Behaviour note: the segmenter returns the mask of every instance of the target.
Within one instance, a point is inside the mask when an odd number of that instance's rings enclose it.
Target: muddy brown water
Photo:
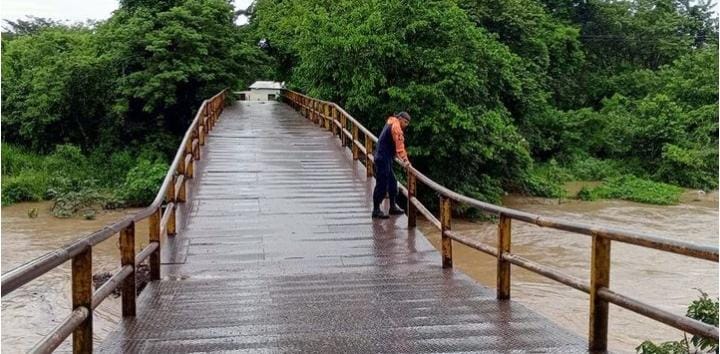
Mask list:
[[[41,203],[22,203],[2,208],[1,224],[2,258],[2,272],[6,272],[30,260],[47,253],[136,211],[131,209],[125,210],[99,212],[94,220],[86,220],[82,218],[61,219],[53,217],[50,212],[52,204],[48,202]],[[66,317],[70,312],[70,261],[45,274],[2,298],[2,350],[9,353],[27,351]],[[96,343],[103,340],[110,331],[114,329],[120,318],[120,299],[111,295],[95,310],[94,325],[94,339]],[[93,273],[116,271],[120,264],[118,237],[114,236],[93,248]],[[147,245],[147,225],[140,222],[137,226],[136,241],[138,249]],[[35,218],[28,218],[28,209],[37,208],[39,215]],[[68,339],[57,351],[65,352],[71,349]]]
[[[718,202],[716,192],[701,197],[699,202],[692,192],[684,195],[682,204],[674,206],[657,206],[621,201],[562,201],[538,198],[508,197],[503,201],[506,206],[548,216],[651,233],[655,235],[706,245],[718,245]],[[700,288],[714,298],[718,296],[718,263],[691,258],[620,243],[612,242],[611,289],[679,315],[684,315],[689,303],[698,298],[699,292],[694,288]],[[512,252],[581,279],[589,280],[590,237],[531,225],[513,220],[512,225]],[[511,297],[583,337],[587,337],[589,298],[586,294],[520,268],[512,266]],[[683,339],[682,332],[611,304],[609,335],[609,350],[616,352],[635,352],[634,348],[645,340],[662,341]],[[488,287],[496,287],[496,259],[454,242],[454,266]],[[455,221],[452,226],[455,231],[492,245],[496,246],[497,225],[491,222]],[[437,249],[439,246],[439,233],[430,223],[422,222],[420,227]]]
[[[545,215],[598,224],[621,227],[702,244],[716,245],[718,241],[718,211],[717,192],[699,197],[689,192],[678,206],[656,206],[620,201],[578,202],[508,196],[504,202],[507,206]],[[613,242],[612,257],[611,289],[677,314],[684,315],[687,305],[699,295],[693,288],[700,288],[714,297],[718,296],[718,264]],[[125,210],[99,213],[95,220],[73,219],[60,219],[50,216],[50,203],[23,203],[2,208],[2,272],[6,271],[117,220],[135,210]],[[26,351],[70,313],[70,267],[67,263],[15,291],[2,299],[2,348],[9,352]],[[590,237],[533,226],[515,221],[512,226],[512,242],[513,252],[582,279],[589,279]],[[582,336],[587,336],[588,295],[516,267],[512,268],[512,298]],[[611,305],[610,320],[610,349],[619,352],[634,352],[634,347],[646,339],[660,341],[681,339],[682,333],[669,327]],[[495,287],[495,259],[461,245],[454,244],[454,263],[456,267],[486,286]],[[109,332],[114,329],[120,318],[120,300],[111,296],[95,311],[95,342],[102,341]],[[118,238],[114,237],[93,248],[93,269],[95,273],[117,269],[119,262]],[[489,222],[454,221],[453,228],[463,234],[494,245],[497,225]],[[439,234],[430,224],[421,222],[420,226],[432,243],[438,248]],[[147,244],[147,225],[140,223],[137,227],[138,250]],[[28,217],[29,208],[38,208],[39,216],[33,219]],[[70,347],[67,339],[59,351],[67,351]]]

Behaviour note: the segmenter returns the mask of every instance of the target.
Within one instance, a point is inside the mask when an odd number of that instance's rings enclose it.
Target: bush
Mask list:
[[[522,191],[530,195],[535,196],[553,198],[562,198],[566,197],[566,192],[563,185],[564,183],[573,179],[573,176],[564,168],[559,166],[555,160],[550,160],[548,163],[534,166],[528,172],[523,180]]]
[[[38,169],[38,167],[42,165],[43,156],[29,152],[20,147],[4,143],[0,146],[1,154],[2,176],[6,176],[19,174],[21,171],[28,170]]]
[[[2,205],[9,205],[17,202],[34,201],[39,201],[44,199],[45,192],[48,188],[49,178],[43,171],[35,171],[26,170],[15,176],[4,176],[2,182]]]
[[[700,352],[709,353],[713,352],[718,353],[719,346],[717,341],[708,338],[697,336],[692,336],[689,342],[686,334],[685,338],[679,341],[670,341],[662,343],[658,345],[650,341],[645,341],[636,348],[637,352],[643,354],[687,354]],[[707,293],[700,291],[701,295],[699,299],[693,301],[687,309],[686,316],[691,318],[717,327],[719,316],[719,302],[710,298]]]
[[[168,170],[168,164],[157,160],[153,162],[145,159],[141,159],[136,166],[129,171],[121,190],[120,195],[125,202],[127,206],[145,206],[153,201],[160,186]]]
[[[578,194],[579,198],[585,200],[608,199],[620,199],[652,204],[666,205],[677,204],[680,196],[683,192],[682,188],[663,183],[655,182],[648,180],[639,178],[632,175],[609,178],[604,180],[603,184],[593,189],[583,188]]]
[[[604,160],[591,157],[577,158],[567,167],[575,180],[588,181],[602,180],[611,177],[619,177],[622,173],[622,163],[614,160]]]

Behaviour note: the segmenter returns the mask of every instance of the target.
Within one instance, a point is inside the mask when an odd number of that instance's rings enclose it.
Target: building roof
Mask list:
[[[248,87],[251,89],[280,89],[283,87],[283,83],[270,81],[257,81]]]

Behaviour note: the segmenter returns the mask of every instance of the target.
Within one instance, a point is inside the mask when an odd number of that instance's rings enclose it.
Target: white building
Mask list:
[[[265,101],[276,100],[280,95],[280,90],[284,87],[284,83],[269,81],[257,81],[249,86],[249,91],[236,92],[238,95],[240,100],[257,101]]]

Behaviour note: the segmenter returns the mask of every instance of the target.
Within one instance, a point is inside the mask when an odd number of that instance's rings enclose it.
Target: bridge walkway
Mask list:
[[[370,220],[372,183],[365,175],[364,169],[331,134],[316,127],[285,104],[274,102],[238,102],[226,109],[209,137],[199,164],[182,229],[165,250],[175,253],[163,259],[161,282],[151,282],[138,299],[138,317],[125,319],[97,351],[102,352],[143,352],[147,353],[224,351],[241,352],[563,352],[587,352],[587,342],[514,301],[496,301],[494,289],[485,288],[457,270],[443,269],[437,252],[418,229],[408,229],[405,216],[379,221]]]

